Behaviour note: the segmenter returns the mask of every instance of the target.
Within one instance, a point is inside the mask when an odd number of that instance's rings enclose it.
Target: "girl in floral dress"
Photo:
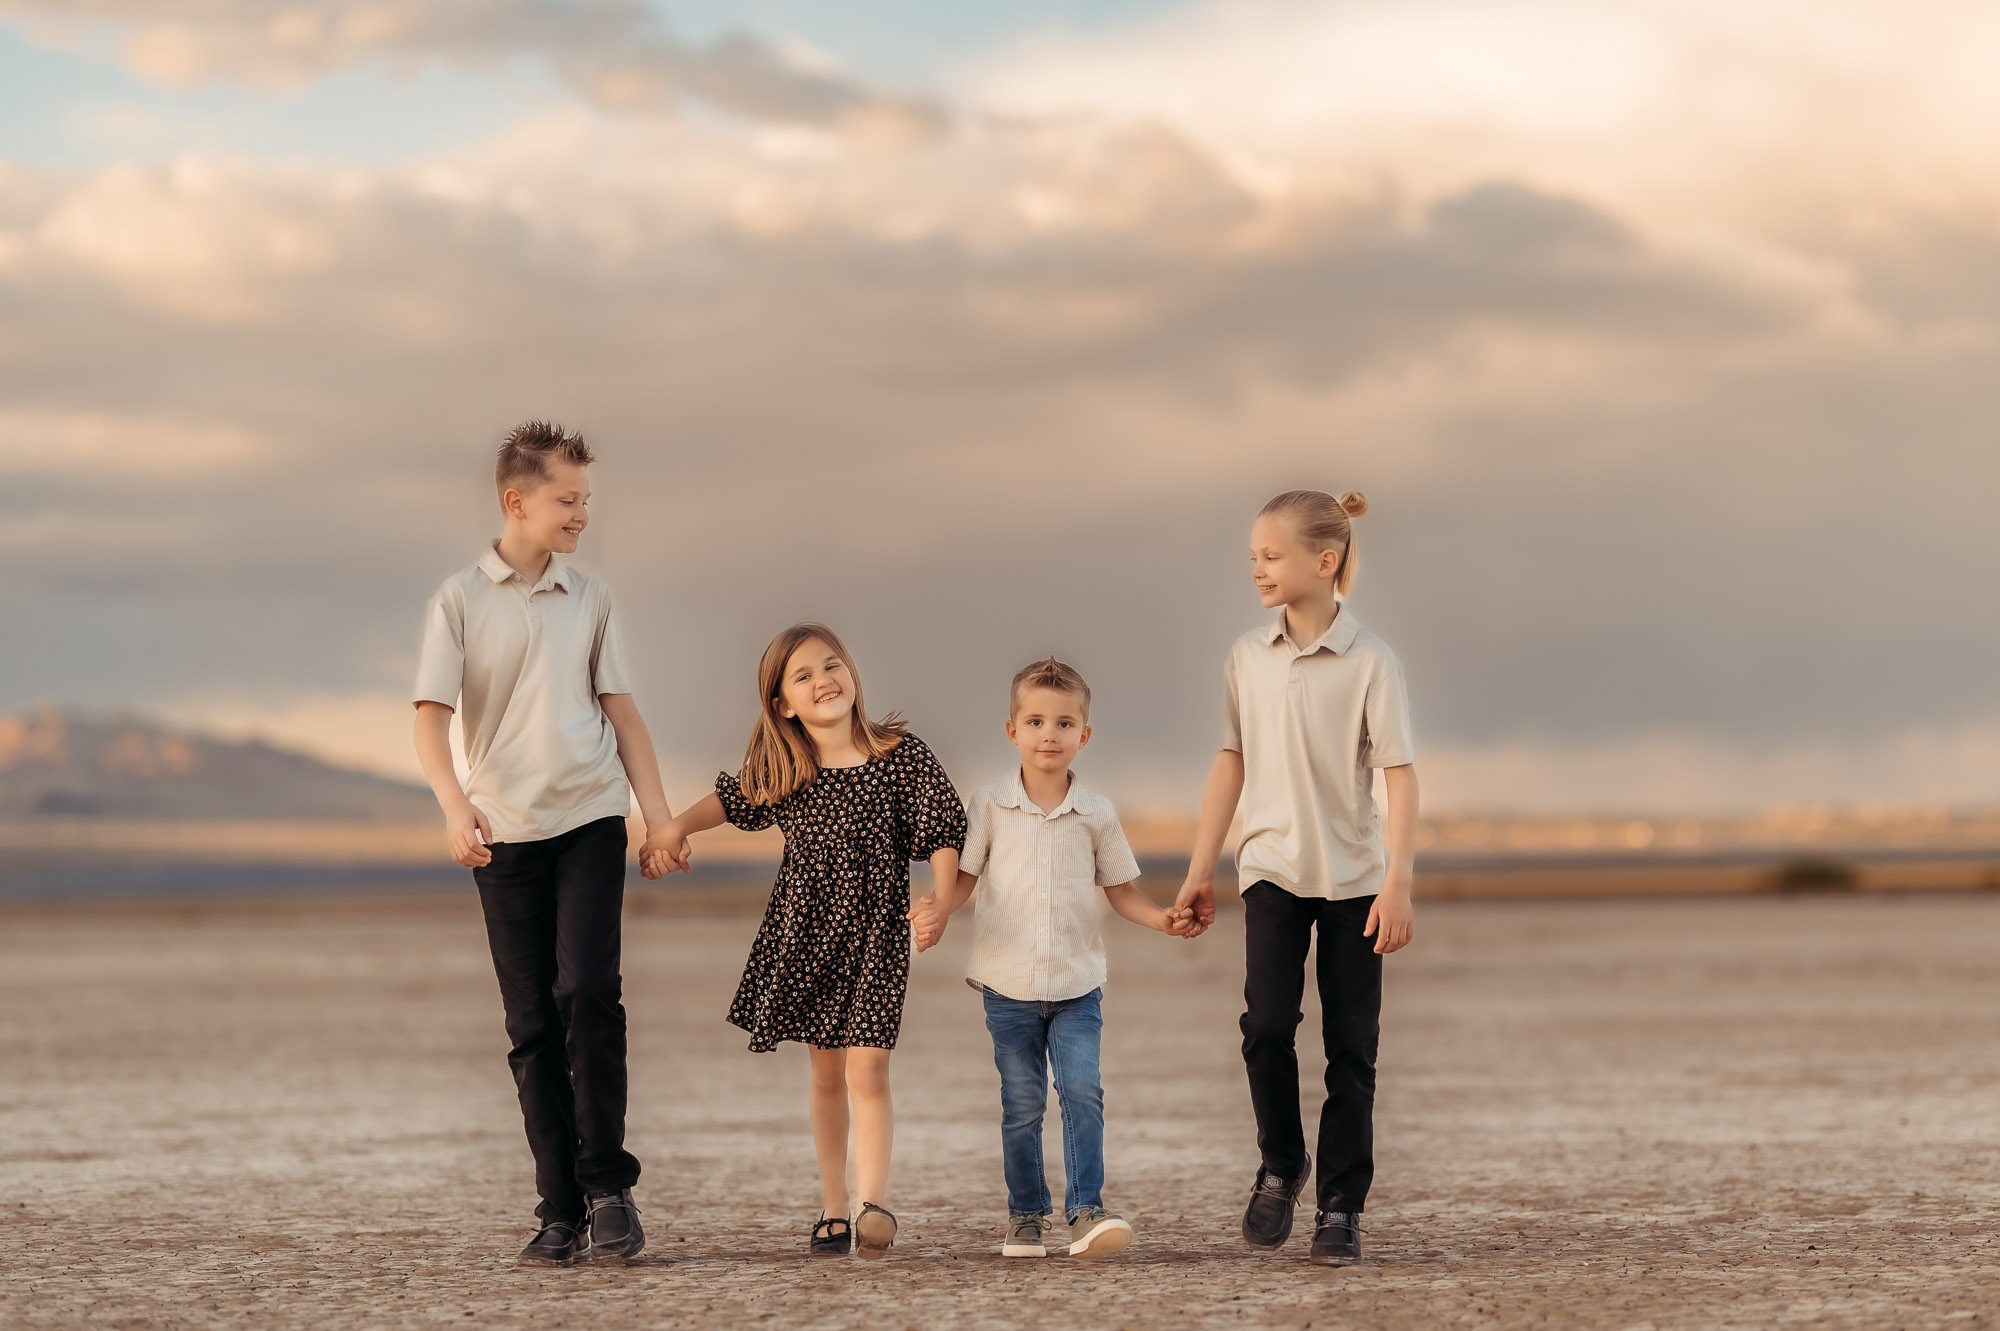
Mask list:
[[[727,1019],[750,1033],[750,1050],[766,1053],[785,1040],[808,1045],[811,1070],[811,1117],[824,1204],[810,1239],[813,1254],[879,1256],[891,1247],[898,1223],[886,1205],[893,1127],[887,1063],[899,1033],[910,955],[909,863],[928,860],[938,889],[955,882],[967,824],[958,794],[930,749],[893,715],[878,723],[868,718],[852,657],[830,628],[811,623],[793,626],[771,641],[758,666],[760,713],[739,774],[719,773],[714,793],[689,806],[652,845],[649,873],[687,867],[688,836],[727,822],[749,831],[777,824],[784,836],[783,863]],[[859,1209],[851,1221],[846,1158],[851,1123]]]

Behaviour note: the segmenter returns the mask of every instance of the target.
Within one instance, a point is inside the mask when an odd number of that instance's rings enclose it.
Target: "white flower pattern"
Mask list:
[[[909,965],[909,864],[947,848],[962,850],[966,831],[964,809],[948,776],[925,743],[908,734],[888,755],[851,768],[822,768],[811,783],[772,806],[753,805],[744,795],[736,774],[719,773],[714,787],[730,824],[749,831],[778,824],[784,836],[784,852],[776,882],[727,1018],[751,1034],[750,1050],[767,1053],[786,1040],[822,1048],[872,1047],[894,1049],[899,1033]]]

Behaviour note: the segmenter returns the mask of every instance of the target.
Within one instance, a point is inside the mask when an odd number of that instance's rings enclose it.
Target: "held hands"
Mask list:
[[[468,868],[483,867],[491,862],[492,856],[488,847],[494,838],[488,817],[468,800],[461,808],[446,817],[446,833],[448,852],[455,863]]]
[[[1374,900],[1362,936],[1376,938],[1374,952],[1383,955],[1397,951],[1411,943],[1413,936],[1413,909],[1408,876],[1392,876]]]
[[[677,824],[671,821],[659,831],[650,833],[639,852],[642,876],[647,879],[662,878],[677,870],[690,873],[691,847],[688,838],[679,832]]]
[[[1215,915],[1213,879],[1200,878],[1191,873],[1186,879],[1173,907],[1168,912],[1173,925],[1167,932],[1186,939],[1196,938],[1211,926]]]
[[[946,926],[947,916],[938,906],[934,897],[927,895],[914,904],[906,915],[913,925],[917,949],[921,952],[936,944],[942,936]]]

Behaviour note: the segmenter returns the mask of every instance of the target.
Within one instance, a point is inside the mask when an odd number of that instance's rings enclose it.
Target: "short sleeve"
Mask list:
[[[989,856],[992,821],[992,803],[984,794],[976,792],[966,807],[966,829],[960,857],[960,870],[977,877],[984,873]]]
[[[465,663],[463,606],[447,587],[439,589],[426,607],[421,637],[417,673],[412,695],[413,704],[429,701],[457,709],[461,695]]]
[[[968,818],[952,782],[926,744],[914,736],[905,736],[900,745],[903,771],[898,809],[903,833],[907,837],[909,858],[914,861],[926,861],[943,849],[962,850],[966,839]]]
[[[739,775],[720,771],[715,782],[715,792],[728,822],[733,826],[746,831],[762,830],[772,825],[776,816],[775,806],[752,804],[742,792]]]
[[[1404,674],[1399,661],[1389,656],[1371,678],[1364,703],[1365,744],[1366,764],[1372,768],[1385,768],[1414,763],[1414,751]]]
[[[607,594],[600,615],[592,656],[593,695],[630,694],[632,690],[625,668],[623,648],[617,617]]]
[[[1243,751],[1236,667],[1236,654],[1233,649],[1224,664],[1224,691],[1219,749],[1238,751]]]
[[[1140,867],[1115,813],[1108,812],[1094,828],[1096,872],[1096,886],[1110,887],[1134,881],[1140,876]]]

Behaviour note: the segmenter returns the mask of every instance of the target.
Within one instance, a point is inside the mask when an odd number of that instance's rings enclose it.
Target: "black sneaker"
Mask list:
[[[1316,1228],[1311,1250],[1311,1260],[1316,1264],[1338,1266],[1357,1262],[1361,1259],[1359,1213],[1320,1210],[1316,1215]]]
[[[629,1188],[613,1192],[599,1192],[588,1195],[588,1254],[591,1260],[623,1261],[635,1256],[643,1249],[645,1241],[638,1211]]]
[[[850,1254],[853,1246],[851,1226],[847,1217],[828,1218],[823,1211],[812,1229],[810,1244],[811,1254],[815,1256],[837,1256]]]
[[[589,1254],[589,1237],[583,1225],[572,1221],[549,1221],[543,1223],[538,1231],[518,1255],[518,1264],[528,1266],[568,1267]]]
[[[1249,1202],[1243,1218],[1241,1231],[1244,1241],[1252,1247],[1273,1251],[1285,1243],[1291,1231],[1297,1199],[1311,1178],[1311,1160],[1309,1155],[1296,1179],[1285,1179],[1260,1166]]]

